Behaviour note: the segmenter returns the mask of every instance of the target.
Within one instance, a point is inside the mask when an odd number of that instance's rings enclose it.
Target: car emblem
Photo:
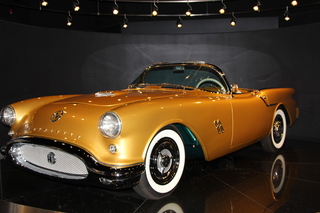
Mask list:
[[[50,120],[52,122],[58,121],[63,115],[65,113],[61,110],[60,110],[56,112],[51,115]]]
[[[224,128],[220,120],[216,120],[215,119],[214,124],[218,132],[218,134],[224,133],[224,131],[225,133]]]
[[[52,152],[51,152],[47,155],[47,159],[48,163],[52,164],[52,165],[56,163],[56,157],[54,153]]]

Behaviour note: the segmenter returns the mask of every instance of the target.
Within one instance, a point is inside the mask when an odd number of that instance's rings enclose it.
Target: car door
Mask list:
[[[231,145],[232,148],[243,144],[252,142],[258,140],[263,136],[267,134],[268,130],[270,129],[269,124],[266,119],[271,119],[267,112],[269,109],[260,97],[256,96],[254,92],[250,91],[244,91],[246,92],[232,94],[231,102],[233,114],[233,137]]]

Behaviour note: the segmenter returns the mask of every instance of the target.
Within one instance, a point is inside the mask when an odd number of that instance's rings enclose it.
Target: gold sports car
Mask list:
[[[287,127],[293,125],[298,117],[299,110],[293,97],[295,90],[291,88],[255,89],[238,88],[237,84],[229,85],[224,73],[216,66],[202,62],[191,61],[184,63],[158,63],[147,68],[128,88],[117,91],[103,91],[87,95],[66,95],[42,97],[22,101],[4,107],[1,111],[1,122],[11,127],[8,134],[12,139],[0,150],[3,158],[27,169],[46,175],[79,183],[92,184],[111,189],[121,189],[133,187],[138,194],[149,199],[159,199],[168,195],[176,188],[183,173],[186,158],[203,158],[210,161],[260,141],[264,149],[269,152],[275,152],[284,145]]]

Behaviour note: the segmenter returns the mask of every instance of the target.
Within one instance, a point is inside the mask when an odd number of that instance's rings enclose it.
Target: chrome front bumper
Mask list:
[[[121,168],[114,167],[110,167],[103,165],[96,161],[94,157],[82,149],[63,143],[50,140],[35,138],[25,138],[23,139],[14,139],[9,141],[6,147],[1,149],[2,151],[3,158],[10,161],[19,166],[47,176],[61,179],[74,181],[88,185],[97,185],[95,186],[111,189],[119,189],[130,188],[139,183],[140,177],[144,170],[144,164],[139,164]]]

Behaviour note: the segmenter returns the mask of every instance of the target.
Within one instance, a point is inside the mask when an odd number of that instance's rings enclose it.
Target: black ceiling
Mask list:
[[[320,0],[298,0],[298,6],[291,6],[291,0],[224,0],[223,3],[227,6],[226,13],[222,15],[218,12],[222,5],[222,0],[213,0],[209,1],[205,0],[188,0],[125,0],[78,0],[80,4],[80,11],[77,12],[73,11],[73,4],[75,0],[48,0],[48,7],[39,6],[42,0],[0,0],[0,19],[24,24],[45,27],[86,31],[121,33],[121,24],[125,16],[129,22],[175,20],[180,17],[187,20],[200,19],[210,19],[231,18],[233,13],[237,18],[250,17],[279,17],[279,26],[281,27],[318,22],[320,22]],[[154,4],[158,7],[159,14],[156,18],[151,16],[151,11]],[[287,7],[291,18],[291,21],[283,21],[283,15]],[[115,15],[111,14],[115,3],[119,6],[119,14]],[[259,2],[261,3],[260,12],[256,12],[251,8]],[[186,17],[185,12],[190,8],[188,5],[192,7],[192,17]],[[68,17],[72,17],[72,25],[69,27],[66,25]]]

